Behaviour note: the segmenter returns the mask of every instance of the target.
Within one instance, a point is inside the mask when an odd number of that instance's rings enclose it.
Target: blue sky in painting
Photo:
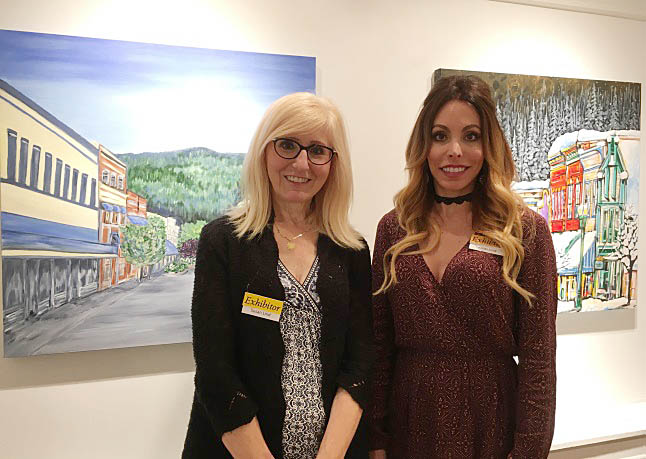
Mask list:
[[[622,154],[626,164],[625,165],[629,174],[627,182],[627,186],[626,201],[628,205],[632,206],[635,211],[638,211],[639,207],[638,203],[639,199],[639,170],[640,142],[636,142],[623,142],[620,146],[622,149]]]
[[[260,117],[271,102],[285,94],[298,91],[315,92],[315,57],[306,57],[193,48],[0,30],[0,77],[90,141],[100,142],[116,153],[162,151],[198,146],[203,146],[222,152],[245,152]]]

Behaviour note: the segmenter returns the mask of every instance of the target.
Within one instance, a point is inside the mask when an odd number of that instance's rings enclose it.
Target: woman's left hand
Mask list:
[[[352,440],[362,414],[362,410],[345,389],[339,387],[333,401],[330,415],[330,419],[326,428],[316,459],[342,459],[344,456]]]

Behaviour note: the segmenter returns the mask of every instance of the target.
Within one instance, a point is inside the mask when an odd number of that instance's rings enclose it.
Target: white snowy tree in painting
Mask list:
[[[617,89],[613,87],[612,92],[610,110],[609,120],[609,124],[612,129],[616,126],[620,126],[620,122],[618,102],[617,93]]]
[[[561,247],[556,250],[557,271],[561,271],[568,268],[572,265],[572,261],[570,253],[566,249],[565,247]]]
[[[628,278],[627,297],[627,301],[626,305],[629,305],[631,300],[632,280],[632,273],[635,267],[635,264],[638,258],[638,217],[632,206],[628,206],[624,213],[624,220],[618,237],[619,247],[616,254],[620,259],[627,272]]]

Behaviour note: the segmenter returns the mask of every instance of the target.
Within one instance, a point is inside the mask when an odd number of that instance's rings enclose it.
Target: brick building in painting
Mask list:
[[[128,167],[104,146],[99,144],[99,175],[100,179],[99,186],[99,236],[100,242],[114,245],[118,247],[118,253],[113,257],[102,259],[99,268],[99,289],[105,289],[134,277],[135,273],[122,255],[120,246],[123,236],[121,229],[126,223],[127,185],[126,180]]]
[[[147,199],[129,190],[127,191],[126,210],[126,215],[127,223],[138,225],[148,225],[147,216]],[[130,278],[136,276],[139,269],[143,270],[140,277],[146,277],[149,273],[149,268],[146,266],[142,268],[136,268],[131,266],[129,273]]]
[[[140,225],[147,225],[147,199],[131,191],[127,191],[126,212],[127,218],[130,223]]]

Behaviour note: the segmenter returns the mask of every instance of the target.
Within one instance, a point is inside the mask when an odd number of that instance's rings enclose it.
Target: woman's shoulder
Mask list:
[[[361,245],[358,247],[349,247],[336,242],[328,235],[324,233],[320,233],[320,237],[324,239],[323,243],[319,245],[318,249],[325,251],[332,251],[344,257],[350,257],[350,259],[360,259],[366,256],[370,257],[370,249],[368,244],[364,237],[358,232],[356,232],[356,236]]]
[[[523,227],[524,231],[535,229],[538,230],[543,230],[545,229],[549,231],[547,220],[540,214],[527,207],[521,210],[521,220]]]
[[[211,242],[217,242],[226,239],[230,239],[234,237],[235,226],[228,215],[224,214],[211,221],[204,226],[202,230],[202,238],[205,238]]]
[[[378,224],[378,228],[377,233],[385,231],[391,234],[395,232],[400,228],[398,214],[395,208],[394,208],[382,216]]]
[[[400,240],[406,236],[406,231],[401,226],[399,220],[399,216],[395,208],[383,215],[378,224],[376,234],[376,240],[379,241],[387,240],[393,243]]]
[[[523,241],[526,248],[549,242],[552,243],[552,239],[547,220],[543,216],[528,208],[522,210],[521,219],[523,230]]]

